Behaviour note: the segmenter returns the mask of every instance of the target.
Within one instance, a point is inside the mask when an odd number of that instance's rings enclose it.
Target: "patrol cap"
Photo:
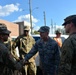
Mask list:
[[[1,23],[0,24],[0,34],[10,34],[12,32],[8,30],[5,24]]]
[[[24,30],[30,30],[30,26],[24,26]]]
[[[69,16],[64,19],[64,23],[61,25],[66,25],[67,23],[74,22],[72,23],[76,24],[76,15],[71,15]]]
[[[40,27],[41,28],[37,31],[40,32],[49,32],[50,30],[51,29],[47,26],[44,26]]]
[[[4,23],[0,23],[0,27],[6,27],[7,29],[7,27]]]
[[[12,32],[7,29],[6,29],[1,32],[4,34],[10,34]]]
[[[55,33],[57,34],[61,34],[61,31],[60,30],[56,30]]]

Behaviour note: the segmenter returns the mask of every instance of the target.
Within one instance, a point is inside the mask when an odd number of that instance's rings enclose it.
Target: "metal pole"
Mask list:
[[[32,13],[31,2],[31,0],[29,0],[29,7],[30,15],[30,19],[31,31],[31,35],[32,33],[32,15],[31,17]]]
[[[46,27],[46,20],[45,11],[43,12],[44,14],[44,24]]]
[[[53,20],[51,18],[51,25],[52,35],[53,33]]]

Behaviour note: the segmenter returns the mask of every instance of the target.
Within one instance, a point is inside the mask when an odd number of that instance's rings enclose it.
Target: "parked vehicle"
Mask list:
[[[40,35],[32,35],[36,42],[38,39],[40,39]],[[68,38],[68,35],[61,35],[62,41],[63,43],[65,39]],[[49,35],[52,39],[56,36],[54,33],[53,35]]]

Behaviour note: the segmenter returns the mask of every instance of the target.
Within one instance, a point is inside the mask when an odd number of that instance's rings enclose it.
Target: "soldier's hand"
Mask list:
[[[20,58],[18,58],[17,60],[19,63],[20,59]]]
[[[15,68],[18,70],[22,69],[23,65],[19,62],[15,64]]]
[[[23,59],[19,61],[21,62],[20,63],[24,66],[25,64],[25,60]]]

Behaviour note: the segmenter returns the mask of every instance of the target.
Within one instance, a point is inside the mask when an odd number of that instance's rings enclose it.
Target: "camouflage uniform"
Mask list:
[[[35,43],[35,41],[33,37],[28,35],[28,37],[26,37],[25,35],[21,35],[18,37],[17,38],[14,42],[12,46],[13,51],[17,46],[19,50],[19,53],[20,57],[18,58],[17,56],[16,59],[23,59],[25,55],[29,52]],[[24,67],[26,72],[26,75],[27,75],[27,69],[29,72],[28,71],[29,75],[36,75],[36,69],[35,56],[30,59],[28,61]],[[15,53],[15,55],[16,55],[16,54]]]
[[[13,70],[15,70],[15,66],[17,62],[13,60],[13,56],[9,53],[9,51],[1,40],[0,41],[0,75],[14,75]],[[18,64],[18,66],[19,66],[19,65]]]
[[[11,31],[7,30],[8,29],[4,27],[0,27],[0,75],[14,75],[13,72],[14,69],[20,69],[22,67],[20,63],[18,63],[15,61],[14,61],[13,57],[10,53],[8,49],[3,42],[4,41],[4,37],[5,35],[9,36],[7,34],[11,33],[9,32]]]
[[[59,60],[60,60],[59,47],[57,43],[52,39],[49,37],[47,42],[46,43],[42,40],[44,39],[39,39],[35,44],[33,48],[31,50],[25,57],[25,61],[29,59],[30,58],[39,51],[40,61],[42,70],[44,74],[45,75],[56,75],[54,74],[58,72]],[[44,26],[43,25],[42,30],[46,31],[48,29],[46,28],[48,27]]]
[[[9,50],[11,53],[11,40],[8,39],[8,40],[4,42],[5,45]]]
[[[12,44],[13,41],[9,39],[5,42],[4,43],[7,48],[8,48],[9,52],[13,55],[13,58],[16,62],[15,56],[12,51],[12,46],[11,48]],[[8,73],[10,72],[14,75],[22,75],[21,70],[12,69],[14,70],[11,69],[9,70],[10,69],[6,67],[5,70],[6,68],[9,72]],[[16,57],[17,57],[17,56],[16,55]]]
[[[61,55],[61,60],[59,70],[59,75],[76,75],[76,15],[72,15],[67,17],[63,20],[65,21],[63,24],[65,27],[66,32],[69,32],[70,34],[68,38],[64,41],[61,49],[62,54]]]
[[[16,54],[16,49],[14,52],[12,49],[13,40],[9,39],[8,40],[4,42],[5,46],[9,49],[9,51],[13,56],[16,61],[15,57],[19,57],[13,54]]]
[[[76,33],[71,35],[68,37],[69,38],[65,40],[62,46],[61,51],[62,51],[61,60],[59,72],[59,75],[76,75]]]

